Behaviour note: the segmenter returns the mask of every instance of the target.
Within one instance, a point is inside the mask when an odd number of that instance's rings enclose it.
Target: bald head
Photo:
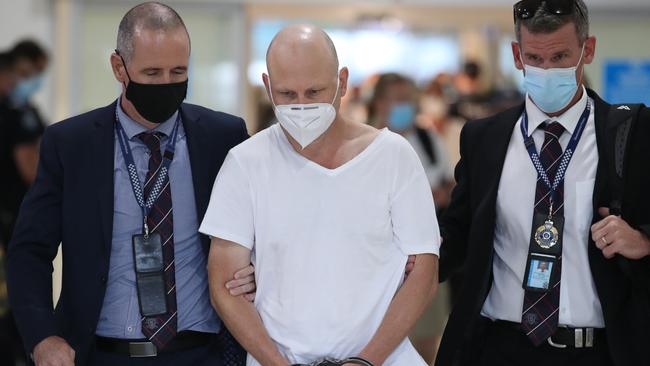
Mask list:
[[[291,25],[284,28],[274,37],[267,51],[266,57],[267,69],[272,77],[273,72],[272,69],[279,67],[283,68],[296,63],[311,62],[316,61],[320,63],[335,75],[338,73],[339,67],[338,57],[336,49],[332,40],[321,28],[312,25],[302,24],[297,25]]]

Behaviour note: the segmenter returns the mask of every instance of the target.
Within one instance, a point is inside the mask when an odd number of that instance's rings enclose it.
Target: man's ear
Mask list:
[[[115,79],[123,85],[127,84],[129,80],[128,79],[127,74],[125,69],[126,67],[122,59],[116,52],[111,54],[110,59],[109,59],[111,66]]]
[[[349,71],[347,67],[344,67],[340,70],[339,75],[339,94],[340,98],[342,98],[346,95],[348,87]]]
[[[513,56],[515,67],[519,70],[523,70],[524,68],[524,64],[522,63],[523,57],[521,53],[521,48],[519,43],[513,41],[511,44]]]
[[[594,36],[589,36],[585,42],[583,60],[584,58],[583,64],[587,65],[592,63],[595,57],[596,47],[596,37]]]
[[[270,80],[268,74],[264,73],[262,75],[263,82],[266,90],[266,92],[270,102],[273,103],[273,99],[271,95]]]

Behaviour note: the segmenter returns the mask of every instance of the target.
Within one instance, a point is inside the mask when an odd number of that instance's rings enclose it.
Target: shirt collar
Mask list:
[[[173,130],[176,119],[179,112],[177,111],[167,120],[152,129],[148,129],[132,119],[125,113],[121,106],[121,97],[117,104],[117,114],[124,130],[129,140],[131,140],[138,135],[142,133],[160,132],[166,136],[170,136]]]
[[[581,116],[587,106],[588,97],[586,89],[582,85],[583,94],[580,100],[572,107],[560,116],[554,117],[550,117],[536,106],[527,94],[526,99],[525,106],[528,118],[528,130],[527,132],[529,136],[543,123],[550,119],[551,120],[559,122],[569,134],[573,134]]]

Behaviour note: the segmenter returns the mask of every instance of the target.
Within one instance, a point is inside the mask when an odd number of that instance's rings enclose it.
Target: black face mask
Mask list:
[[[187,94],[188,80],[179,83],[159,84],[142,84],[133,81],[128,73],[124,60],[120,54],[124,64],[126,73],[129,80],[125,96],[134,106],[138,113],[148,121],[159,124],[164,122],[170,118],[179,108]]]

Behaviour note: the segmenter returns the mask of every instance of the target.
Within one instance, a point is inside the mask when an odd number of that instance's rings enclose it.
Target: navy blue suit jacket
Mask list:
[[[63,121],[47,128],[41,143],[41,154],[36,181],[24,199],[8,252],[7,274],[10,302],[28,353],[44,338],[54,335],[62,336],[76,350],[76,364],[84,364],[94,342],[94,335],[105,293],[111,251],[114,190],[114,128],[116,103]],[[207,208],[214,180],[229,150],[248,137],[244,122],[241,118],[184,103],[180,110],[187,137],[198,218],[202,219]],[[60,243],[63,248],[63,276],[61,297],[55,309],[52,304],[52,263]],[[207,256],[209,248],[209,238],[202,236],[202,243]]]

